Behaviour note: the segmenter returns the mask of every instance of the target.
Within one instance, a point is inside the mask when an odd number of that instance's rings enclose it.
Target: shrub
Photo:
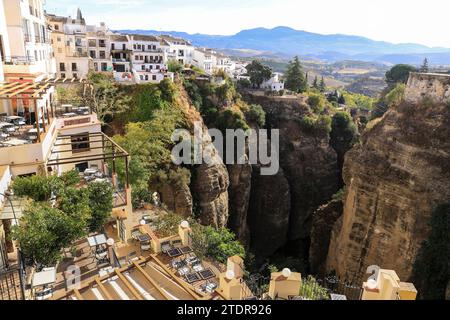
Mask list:
[[[328,290],[320,285],[314,277],[310,275],[302,282],[300,292],[300,296],[310,300],[329,300],[329,295]]]
[[[251,106],[250,104],[248,111],[246,112],[246,116],[248,120],[256,122],[260,127],[264,127],[266,120],[266,114],[261,105],[253,104]]]

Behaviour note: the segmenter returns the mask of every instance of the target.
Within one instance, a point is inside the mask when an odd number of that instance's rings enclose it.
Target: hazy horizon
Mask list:
[[[79,6],[88,24],[97,24],[104,21],[112,29],[139,29],[163,31],[175,31],[216,35],[232,35],[244,30],[262,27],[269,29],[280,26],[322,34],[340,34],[360,36],[374,40],[395,43],[412,43],[425,45],[431,47],[443,47],[450,48],[450,40],[448,36],[447,15],[450,4],[440,0],[430,0],[425,3],[418,0],[380,0],[374,1],[342,0],[338,1],[318,0],[313,3],[293,0],[268,0],[263,2],[256,0],[229,0],[225,3],[217,0],[202,1],[198,0],[173,0],[169,2],[161,0],[65,0],[63,7],[60,0],[48,0],[45,7],[48,13],[74,16]]]

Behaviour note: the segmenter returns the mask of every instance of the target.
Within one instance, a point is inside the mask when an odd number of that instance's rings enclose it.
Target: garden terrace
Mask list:
[[[96,182],[110,182],[113,186],[115,190],[114,201],[114,207],[122,207],[128,204],[127,190],[129,190],[129,181],[128,174],[129,154],[109,137],[101,132],[88,133],[83,133],[58,135],[52,146],[47,166],[52,172],[63,172],[73,169],[77,169],[83,177],[83,183]],[[123,161],[124,165],[125,180],[122,186],[118,183],[116,165],[118,161]]]

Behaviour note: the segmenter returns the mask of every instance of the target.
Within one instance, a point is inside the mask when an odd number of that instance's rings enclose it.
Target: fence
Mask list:
[[[293,297],[293,299],[314,300],[330,300],[332,294],[345,296],[347,300],[360,300],[362,295],[363,290],[361,284],[353,284],[341,280],[333,276],[322,279],[316,279],[313,277],[310,276],[302,278],[302,284],[298,296]],[[260,274],[252,274],[246,277],[245,276],[245,281],[254,298],[258,299],[262,299],[269,290],[270,280],[270,276],[264,276]]]

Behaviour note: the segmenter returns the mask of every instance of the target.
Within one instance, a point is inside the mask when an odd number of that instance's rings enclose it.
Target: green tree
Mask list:
[[[62,249],[71,245],[73,241],[77,239],[78,222],[60,210],[55,208],[51,208],[48,204],[40,203],[34,203],[25,210],[19,226],[14,226],[12,235],[14,239],[20,243],[21,250],[29,263],[35,266],[54,266],[61,258]]]
[[[294,92],[299,93],[305,92],[307,88],[307,84],[305,80],[305,76],[302,70],[302,66],[301,66],[299,58],[296,56],[293,61],[290,62],[287,66],[285,76],[285,88],[286,88]]]
[[[272,74],[272,70],[271,68],[267,66],[262,64],[259,60],[254,60],[246,67],[248,75],[250,76],[250,81],[252,84],[254,88],[260,88],[263,82],[269,80]]]
[[[433,212],[429,224],[431,229],[427,239],[423,242],[415,261],[413,271],[413,277],[418,288],[420,298],[430,300],[441,300],[445,299],[446,290],[450,277],[450,204],[446,203],[438,206]]]
[[[180,73],[183,69],[183,65],[176,60],[172,59],[168,61],[168,70],[171,72],[176,73]]]
[[[130,107],[131,100],[130,96],[121,91],[119,86],[115,82],[111,75],[102,73],[89,72],[88,77],[89,89],[87,90],[86,103],[92,107],[96,113],[99,120],[105,125],[115,115],[127,112]]]
[[[315,76],[312,86],[312,88],[317,89],[319,89],[318,78],[319,77]]]
[[[90,232],[97,232],[101,231],[103,227],[106,223],[111,214],[113,207],[113,190],[111,184],[107,182],[92,182],[87,186],[89,198],[88,200],[91,211],[88,223],[88,227]]]
[[[420,68],[420,72],[424,73],[428,73],[429,71],[429,63],[427,58],[425,58],[421,67]]]
[[[386,74],[386,80],[391,87],[395,86],[398,83],[402,83],[406,84],[409,77],[410,72],[415,72],[418,70],[417,69],[410,65],[402,64],[398,64],[391,68]]]
[[[331,125],[332,129],[330,135],[330,143],[334,150],[336,151],[337,155],[340,182],[340,186],[343,187],[342,172],[343,167],[345,154],[358,142],[358,130],[351,117],[348,113],[344,112],[338,112],[333,116]]]
[[[326,86],[323,75],[321,78],[321,80],[319,86],[320,93],[321,91],[322,93],[326,91]]]
[[[235,238],[235,236],[232,232],[225,228],[215,229],[210,226],[203,226],[195,223],[192,227],[193,231],[192,236],[192,242],[194,250],[200,257],[209,257],[224,264],[230,256],[238,255],[245,259],[245,249]]]

